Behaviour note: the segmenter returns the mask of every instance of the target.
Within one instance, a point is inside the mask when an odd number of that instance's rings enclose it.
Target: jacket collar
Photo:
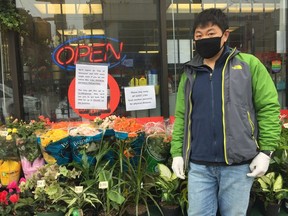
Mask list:
[[[184,67],[189,67],[196,68],[200,68],[204,66],[203,63],[203,58],[198,54],[196,54],[191,61],[190,61],[186,63],[185,63]],[[222,59],[227,58],[228,54],[232,52],[234,50],[226,45],[224,46],[224,50],[223,52],[217,61],[218,63],[218,61],[222,61]],[[232,56],[234,56],[240,52],[236,48],[235,51]]]

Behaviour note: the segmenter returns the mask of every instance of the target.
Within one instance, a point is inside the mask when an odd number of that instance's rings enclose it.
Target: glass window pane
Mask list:
[[[167,47],[169,75],[176,90],[182,73],[182,64],[181,57],[185,51],[185,55],[185,59],[194,55],[192,30],[195,17],[198,13],[204,9],[213,8],[219,8],[226,12],[229,20],[230,28],[229,26],[230,35],[228,43],[229,47],[235,47],[243,52],[251,53],[258,57],[266,67],[271,75],[277,87],[279,95],[279,99],[282,107],[286,105],[285,98],[285,93],[286,71],[287,63],[285,53],[287,53],[287,47],[286,43],[287,37],[284,30],[287,26],[287,1],[285,5],[285,0],[264,0],[254,1],[210,0],[192,1],[194,2],[179,0],[166,0],[167,8],[166,19],[167,17]],[[281,69],[276,73],[273,69],[273,63],[280,60],[281,64]],[[188,40],[191,40],[191,55],[189,54],[188,45]],[[170,106],[175,105],[175,100],[169,100]],[[185,41],[185,46],[181,46],[181,42]],[[184,52],[183,47],[187,47]]]
[[[21,36],[21,58],[22,62],[24,94],[31,97],[39,99],[41,103],[41,114],[49,117],[55,121],[66,119],[81,119],[81,117],[92,119],[96,117],[111,114],[140,117],[145,116],[156,116],[161,115],[160,110],[161,106],[159,92],[159,79],[161,71],[159,48],[159,22],[157,12],[157,1],[150,0],[142,1],[97,1],[58,0],[41,2],[34,0],[24,1],[16,0],[17,7],[23,10],[26,18],[28,35]],[[120,98],[114,98],[114,89],[110,89],[109,83],[107,89],[111,97],[108,102],[112,105],[112,100],[119,100],[118,105],[107,110],[74,110],[70,103],[71,99],[68,90],[73,87],[73,80],[75,76],[75,64],[80,62],[87,64],[105,63],[109,65],[109,74],[119,90]],[[145,79],[148,84],[155,85],[157,108],[153,109],[126,112],[124,88],[129,86],[145,84]],[[148,75],[151,71],[157,73],[153,82],[148,80]],[[29,110],[26,114],[26,119],[32,118]],[[135,83],[131,81],[138,79]]]

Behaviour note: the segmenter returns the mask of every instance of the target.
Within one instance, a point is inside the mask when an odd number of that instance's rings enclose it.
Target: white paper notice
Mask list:
[[[107,109],[107,90],[108,70],[108,66],[100,65],[94,65],[76,64],[76,71],[75,94],[75,105],[76,109]]]
[[[128,87],[124,87],[125,95],[126,111],[140,110],[151,109],[155,109],[156,107],[155,87],[151,85],[151,86]]]

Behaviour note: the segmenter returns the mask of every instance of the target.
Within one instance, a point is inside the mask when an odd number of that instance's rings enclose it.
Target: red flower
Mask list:
[[[0,192],[0,203],[8,205],[8,202],[7,197],[8,193],[5,189],[4,191]]]
[[[17,203],[19,199],[19,195],[18,194],[14,194],[10,196],[9,199],[12,203]]]
[[[41,114],[38,118],[40,119],[38,120],[45,121],[45,117],[42,115]]]

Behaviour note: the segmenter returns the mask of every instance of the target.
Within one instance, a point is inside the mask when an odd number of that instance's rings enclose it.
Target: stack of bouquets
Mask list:
[[[146,137],[146,152],[145,150],[148,167],[148,171],[153,172],[158,172],[157,168],[157,164],[159,163],[163,163],[168,159],[171,145],[170,143],[172,138],[172,135],[173,125],[168,123],[170,122],[168,121],[164,121],[162,122],[149,122],[144,125]]]
[[[44,159],[48,164],[52,164],[56,163],[59,165],[63,165],[71,162],[72,157],[71,154],[71,150],[69,144],[69,137],[68,132],[69,122],[65,123],[63,122],[59,122],[61,123],[56,123],[51,125],[51,127],[44,132],[40,134],[37,138],[38,143],[42,152]]]
[[[82,162],[82,159],[84,152],[87,157],[89,164],[95,164],[96,161],[95,156],[99,148],[100,143],[102,139],[102,130],[96,129],[93,125],[89,124],[82,124],[78,126],[70,128],[69,131],[70,141],[70,145],[72,152],[72,156],[74,161],[79,163]]]
[[[3,185],[7,185],[15,180],[17,183],[20,177],[21,167],[21,165],[18,151],[16,147],[16,137],[17,129],[16,128],[12,129],[4,130],[0,131],[0,176],[1,184]]]
[[[123,154],[127,157],[125,158],[130,158],[130,161],[136,164],[139,159],[139,157],[138,157],[141,153],[142,148],[145,140],[145,138],[143,130],[143,125],[137,122],[135,118],[117,117],[114,121],[113,128],[115,132],[115,137],[121,142],[118,142],[122,145],[121,147],[123,150]]]

